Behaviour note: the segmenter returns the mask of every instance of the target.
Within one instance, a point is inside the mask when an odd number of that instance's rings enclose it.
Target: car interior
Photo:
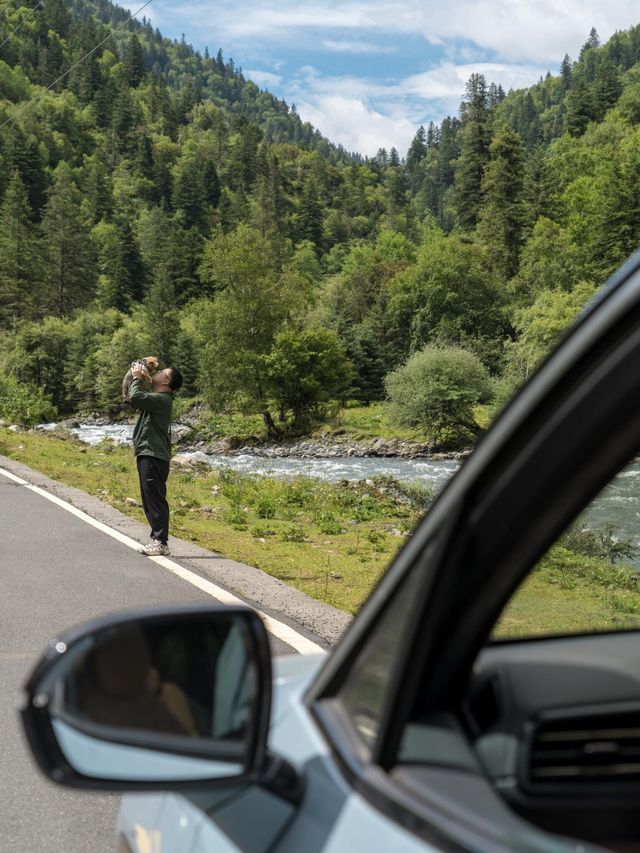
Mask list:
[[[640,851],[640,544],[635,532],[640,505],[640,464],[632,463],[589,506],[574,525],[556,541],[517,590],[494,627],[491,639],[477,656],[463,702],[457,713],[409,722],[404,730],[392,776],[396,782],[445,810],[455,800],[457,820],[467,812],[470,827],[498,825],[513,832],[513,849],[530,849],[522,821],[551,833],[617,851]]]

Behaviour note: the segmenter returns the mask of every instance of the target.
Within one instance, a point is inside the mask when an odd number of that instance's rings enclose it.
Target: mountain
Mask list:
[[[217,407],[262,411],[274,432],[273,412],[300,423],[336,398],[381,399],[386,377],[424,347],[445,350],[452,365],[462,363],[451,350],[467,349],[494,378],[497,398],[503,398],[532,368],[595,288],[640,243],[640,26],[614,35],[604,46],[592,30],[575,62],[565,56],[559,76],[549,75],[530,88],[506,93],[477,74],[470,77],[458,114],[418,131],[404,159],[395,149],[365,160],[333,146],[282,102],[248,82],[231,60],[199,54],[183,41],[172,41],[105,0],[47,0],[37,7],[10,0],[0,52],[0,367],[28,387],[42,389],[59,410],[112,407],[126,362],[149,351],[186,365],[187,386]]]

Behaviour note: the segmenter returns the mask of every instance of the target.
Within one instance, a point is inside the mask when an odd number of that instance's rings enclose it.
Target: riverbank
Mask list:
[[[284,480],[246,475],[226,469],[216,471],[195,461],[184,467],[174,460],[169,485],[172,533],[232,559],[252,565],[319,600],[349,613],[355,613],[415,525],[432,496],[426,489],[404,486],[391,480],[328,483],[306,477]],[[91,447],[64,433],[22,432],[0,428],[0,452],[55,479],[93,495],[139,521],[144,521],[131,449],[106,442]]]
[[[458,451],[442,452],[434,452],[432,445],[408,440],[377,438],[365,440],[357,440],[347,435],[341,436],[327,435],[314,439],[295,439],[275,444],[259,438],[231,436],[212,440],[196,439],[193,434],[184,437],[180,444],[180,452],[200,452],[210,455],[234,455],[251,454],[265,458],[389,458],[451,460],[458,461],[466,457],[471,451],[467,449]]]
[[[381,477],[371,481],[328,483],[301,476],[288,481],[245,475],[226,469],[217,471],[193,461],[184,469],[174,460],[169,485],[173,535],[243,563],[260,568],[278,580],[340,610],[355,613],[420,518],[432,496],[424,489]],[[612,566],[608,559],[596,559],[560,544],[551,549],[506,612],[500,625],[501,636],[526,636],[538,633],[589,630],[593,627],[626,627],[637,622],[640,604],[635,574]],[[144,524],[131,449],[107,442],[91,447],[63,433],[22,432],[0,427],[0,453],[69,486],[73,486]],[[640,468],[619,483],[633,495]],[[611,506],[620,514],[620,504],[615,494]]]
[[[172,439],[180,453],[202,453],[212,456],[224,455],[237,456],[249,454],[266,459],[288,458],[303,459],[367,458],[398,459],[425,459],[461,461],[470,453],[470,449],[446,451],[435,451],[433,445],[427,442],[404,438],[387,438],[379,436],[363,438],[357,433],[324,431],[319,434],[305,437],[284,439],[278,443],[270,442],[264,435],[228,434],[210,436],[210,427],[202,428],[199,416],[190,417],[186,415],[174,423]],[[115,422],[98,414],[79,418],[68,418],[55,423],[55,430],[70,432],[78,436],[79,430],[84,430],[83,440],[93,443],[92,430],[99,441],[101,434],[121,441],[127,427],[133,427],[134,419],[125,419]],[[47,429],[54,425],[42,425],[37,429]]]

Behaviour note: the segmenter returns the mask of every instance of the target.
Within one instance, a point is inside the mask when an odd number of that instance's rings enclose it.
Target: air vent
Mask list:
[[[539,725],[535,731],[530,745],[528,765],[528,785],[538,789],[548,787],[585,786],[591,784],[603,785],[640,782],[640,711],[547,721]]]

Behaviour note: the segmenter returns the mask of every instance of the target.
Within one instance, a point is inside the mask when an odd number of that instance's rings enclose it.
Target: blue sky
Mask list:
[[[456,112],[467,78],[474,72],[484,73],[488,81],[502,84],[505,90],[531,85],[549,70],[555,75],[566,52],[575,60],[593,25],[604,42],[616,31],[640,23],[639,0],[403,0],[186,0],[154,0],[144,12],[166,37],[179,38],[184,32],[187,42],[202,51],[206,44],[213,55],[221,47],[226,58],[233,58],[247,77],[297,107],[300,117],[313,123],[329,140],[370,157],[380,148],[396,147],[403,156],[418,127]],[[121,4],[134,11],[142,4],[120,0]]]

